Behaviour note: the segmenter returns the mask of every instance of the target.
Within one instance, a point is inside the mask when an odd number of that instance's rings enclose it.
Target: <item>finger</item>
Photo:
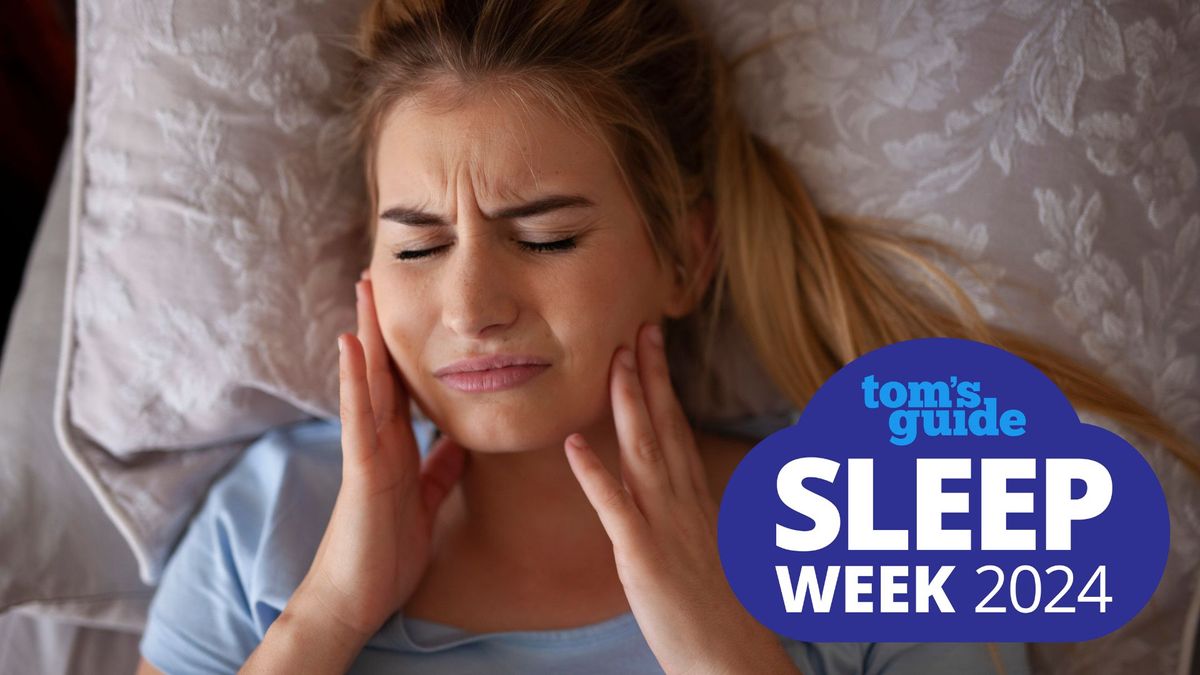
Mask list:
[[[613,412],[622,461],[622,471],[639,506],[646,512],[673,494],[662,446],[645,404],[643,389],[638,380],[638,368],[634,351],[620,346],[614,360],[611,391]]]
[[[646,520],[629,491],[606,468],[580,434],[575,433],[568,437],[565,442],[567,458],[573,472],[598,516],[614,545],[623,542],[633,546],[640,542],[646,527]]]
[[[650,418],[659,438],[668,473],[678,494],[694,497],[703,494],[697,480],[702,477],[703,469],[692,430],[672,387],[668,363],[663,344],[661,328],[652,322],[640,330],[638,355],[639,373]]]
[[[421,470],[422,497],[427,513],[435,514],[441,503],[459,479],[465,467],[467,456],[465,449],[447,436],[443,436],[432,447],[424,460]]]
[[[372,281],[363,279],[356,283],[358,326],[358,336],[363,345],[366,356],[366,368],[372,407],[376,414],[376,423],[379,428],[393,421],[396,416],[397,387],[391,363],[391,359],[381,335],[374,301]]]
[[[368,475],[368,467],[377,450],[375,423],[365,376],[365,363],[361,343],[352,335],[345,333],[338,335],[339,351],[339,393],[344,477],[350,479],[360,479]]]

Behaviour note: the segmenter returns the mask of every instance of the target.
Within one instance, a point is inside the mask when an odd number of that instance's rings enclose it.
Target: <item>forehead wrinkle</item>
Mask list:
[[[529,110],[523,109],[526,115],[512,115],[514,103],[524,103],[513,98],[520,96],[515,91],[509,92],[512,96],[504,97],[498,89],[493,88],[486,92],[493,108],[506,109],[509,113],[508,118],[517,117],[524,137],[508,125],[502,124],[495,135],[489,134],[485,137],[494,144],[499,136],[509,142],[508,147],[519,153],[527,174],[532,178],[536,189],[541,190],[539,177],[533,166],[531,147],[526,144],[526,140],[533,141],[529,134],[526,116]],[[504,200],[518,200],[524,197],[525,185],[517,173],[510,175],[507,169],[502,167],[497,173],[489,174],[483,170],[485,163],[482,157],[477,157],[471,168],[473,178],[488,197]]]
[[[525,199],[528,195],[525,181],[520,180],[519,174],[511,174],[503,167],[489,173],[485,168],[487,163],[484,158],[488,155],[488,148],[481,148],[485,143],[495,147],[500,137],[511,142],[507,146],[519,153],[527,175],[532,178],[534,189],[540,192],[542,186],[539,172],[534,168],[533,153],[533,144],[537,142],[530,134],[527,117],[530,113],[525,102],[516,91],[508,92],[512,95],[506,98],[495,88],[486,93],[493,107],[512,110],[515,103],[519,104],[526,115],[508,115],[517,117],[524,137],[508,125],[500,125],[497,134],[485,134],[482,129],[476,129],[480,134],[481,142],[470,145],[469,172],[472,180],[480,189],[480,193],[488,198],[510,201]]]
[[[532,197],[528,192],[529,178],[539,195],[543,189],[542,176],[536,166],[535,149],[546,145],[529,130],[547,117],[557,124],[567,124],[575,139],[590,143],[596,140],[549,110],[536,104],[536,98],[519,86],[477,89],[473,101],[487,100],[494,107],[508,110],[507,123],[496,124],[495,117],[487,116],[477,117],[468,129],[459,130],[476,139],[465,144],[455,143],[455,136],[439,136],[435,162],[424,165],[431,170],[424,178],[434,190],[425,194],[436,194],[436,187],[439,183],[443,186],[445,202],[452,213],[445,214],[455,220],[453,212],[457,210],[456,189],[464,179],[474,188],[476,205],[494,199],[509,203]],[[486,171],[487,159],[498,140],[504,137],[512,141],[511,150],[520,154],[526,180],[521,180],[521,170],[513,172],[502,166]],[[404,109],[439,118],[441,113],[452,113],[460,105],[447,110],[429,106],[428,91],[425,96],[414,97],[407,105],[391,110],[393,118]],[[471,106],[469,98],[458,102]],[[510,167],[517,164],[514,156]],[[454,170],[454,164],[459,164],[460,169]],[[511,117],[518,117],[515,125]]]

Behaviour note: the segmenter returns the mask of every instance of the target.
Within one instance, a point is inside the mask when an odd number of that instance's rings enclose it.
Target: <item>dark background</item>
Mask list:
[[[73,0],[4,0],[0,5],[0,194],[5,194],[4,225],[7,243],[0,272],[0,332],[6,344],[9,319],[22,279],[26,261],[67,133],[74,92],[75,70],[75,4]]]

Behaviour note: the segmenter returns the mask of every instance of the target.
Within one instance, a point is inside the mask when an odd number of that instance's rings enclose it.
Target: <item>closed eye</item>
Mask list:
[[[521,247],[530,252],[559,252],[575,248],[577,241],[575,236],[551,242],[529,242],[523,241],[517,242]],[[412,260],[433,257],[443,251],[449,245],[445,245],[427,249],[415,250],[399,250],[394,253],[394,257],[399,260]]]
[[[518,242],[525,248],[530,251],[541,252],[557,251],[573,249],[576,244],[576,237],[569,237],[564,239],[550,242]]]

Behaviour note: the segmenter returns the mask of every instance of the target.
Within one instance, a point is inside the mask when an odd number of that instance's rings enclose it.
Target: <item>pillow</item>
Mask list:
[[[249,3],[230,13],[227,3],[198,1],[168,5],[95,0],[79,5],[76,183],[71,216],[71,249],[55,420],[62,445],[130,544],[145,582],[154,583],[172,546],[215,475],[265,429],[314,416],[337,416],[336,334],[354,327],[353,286],[362,264],[349,253],[366,247],[353,219],[363,191],[338,139],[342,123],[333,100],[348,53],[334,46],[353,26],[364,3]]]
[[[68,232],[67,221],[71,167],[68,138],[26,267],[23,282],[11,315],[0,368],[0,548],[4,558],[0,568],[0,611],[17,610],[47,614],[74,622],[140,630],[152,591],[140,582],[131,551],[58,446],[51,416],[55,387],[55,363],[62,320]]]
[[[350,32],[362,4],[278,6],[250,3],[236,16],[222,4],[193,0],[168,14],[109,0],[81,4],[79,174],[69,297],[56,419],[64,445],[134,547],[145,580],[153,580],[212,475],[254,435],[307,414],[336,418],[335,334],[353,328],[353,249],[363,243],[349,216],[362,197],[352,163],[333,146],[341,121],[333,103],[346,63],[334,45]],[[1200,48],[1200,8],[1193,3],[1100,5],[1028,2],[844,4],[806,0],[694,1],[727,54],[796,31],[742,68],[738,94],[752,128],[779,147],[802,173],[822,208],[913,222],[916,229],[957,245],[983,274],[979,280],[946,263],[993,321],[1032,334],[1108,372],[1193,436],[1200,413],[1196,368],[1200,345],[1200,290],[1194,262],[1200,237],[1200,191],[1196,190],[1200,73],[1190,67]],[[1142,443],[1165,486],[1173,519],[1172,548],[1165,577],[1152,603],[1126,629],[1079,647],[1039,645],[1034,657],[1066,668],[1085,663],[1096,672],[1119,672],[1132,657],[1145,669],[1168,672],[1179,655],[1177,627],[1200,559],[1197,479],[1160,448]],[[731,405],[702,416],[751,416],[777,410],[780,402],[744,349],[736,326],[725,326],[730,368]]]

